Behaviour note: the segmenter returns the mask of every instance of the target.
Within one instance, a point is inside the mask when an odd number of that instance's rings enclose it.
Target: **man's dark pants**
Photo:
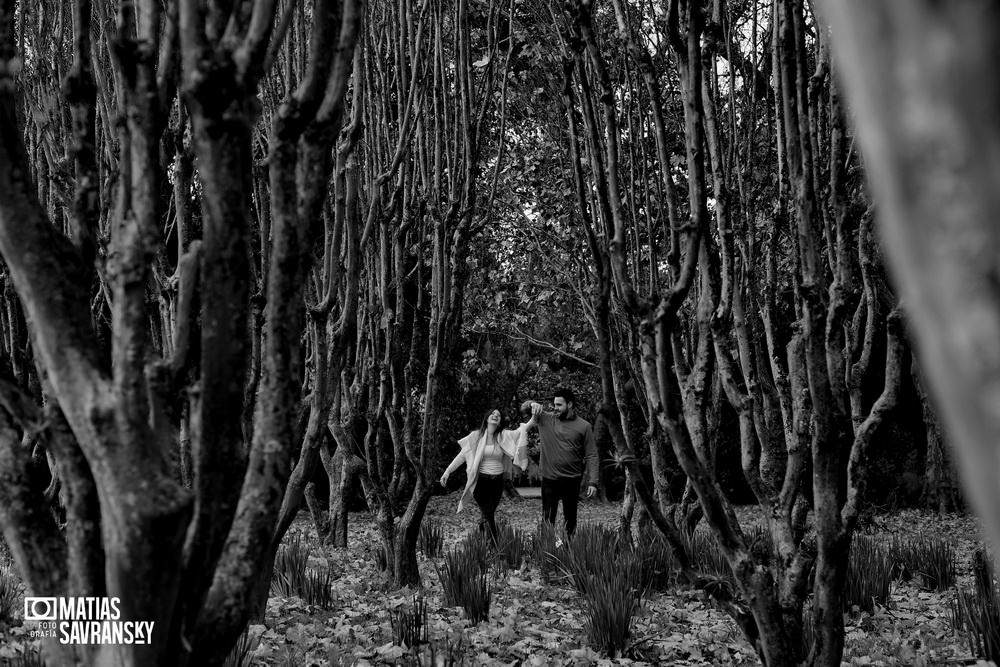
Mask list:
[[[555,525],[559,502],[562,501],[567,535],[572,535],[575,531],[577,520],[577,512],[582,476],[568,478],[542,479],[541,489],[544,521]]]

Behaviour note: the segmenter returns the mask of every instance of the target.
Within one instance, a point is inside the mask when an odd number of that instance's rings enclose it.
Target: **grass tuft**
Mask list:
[[[306,603],[328,611],[333,608],[335,600],[333,592],[333,583],[336,578],[330,566],[325,565],[308,568],[300,595]]]
[[[635,551],[643,563],[642,587],[648,590],[666,591],[675,583],[677,568],[673,553],[664,535],[658,530],[652,527],[648,527],[640,531],[635,543]]]
[[[271,594],[282,597],[291,597],[300,594],[304,587],[309,554],[309,548],[298,534],[292,539],[281,545],[276,553],[271,584]]]
[[[327,565],[308,567],[310,550],[299,535],[285,544],[280,546],[275,558],[270,590],[271,594],[281,597],[300,597],[308,604],[324,609],[332,609],[334,604],[333,585],[335,577],[331,568]]]
[[[410,648],[416,648],[428,642],[428,629],[426,604],[423,598],[419,596],[414,596],[412,605],[400,607],[393,611],[390,616],[394,644]]]
[[[975,656],[994,662],[1000,661],[1000,593],[997,589],[994,579],[992,566],[984,549],[980,548],[973,555],[973,570],[975,584],[972,590],[959,589],[956,600],[952,602],[950,612],[952,627],[958,631],[965,631],[969,648]]]
[[[501,559],[509,569],[515,570],[520,569],[525,562],[530,559],[532,542],[531,537],[523,531],[512,526],[507,521],[500,521],[498,525],[498,548]]]
[[[914,579],[918,586],[926,590],[943,591],[954,586],[956,582],[955,554],[952,545],[943,539],[922,534],[906,539],[897,537],[893,539],[890,548],[893,561],[895,575],[904,580]]]
[[[467,538],[460,546],[446,553],[441,564],[435,563],[435,568],[444,591],[445,603],[451,606],[461,606],[472,624],[478,623],[488,618],[492,595],[487,579],[487,571],[488,563],[480,550],[478,540]]]
[[[849,559],[844,590],[844,600],[845,610],[856,609],[870,613],[874,613],[876,605],[884,606],[889,599],[893,570],[893,561],[891,557],[889,545],[886,540],[867,535],[857,535],[852,542]]]
[[[260,638],[259,633],[252,633],[249,625],[240,635],[236,643],[226,658],[223,664],[224,667],[249,667],[252,663],[252,655],[260,643]]]
[[[630,644],[632,620],[645,593],[648,569],[643,554],[628,544],[617,530],[598,524],[580,524],[572,538],[549,554],[549,559],[583,596],[586,620],[584,628],[590,645],[610,658],[623,656]]]
[[[428,517],[421,524],[418,541],[419,546],[424,555],[428,558],[433,558],[440,557],[443,551],[444,537],[443,525],[435,519]]]

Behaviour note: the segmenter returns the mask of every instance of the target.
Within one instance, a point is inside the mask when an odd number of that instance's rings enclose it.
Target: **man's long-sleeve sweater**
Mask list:
[[[542,444],[541,448],[540,465],[543,478],[552,479],[579,477],[584,474],[584,460],[586,460],[586,469],[588,485],[598,486],[598,454],[592,426],[589,422],[577,416],[570,419],[562,419],[550,413],[541,413],[536,416],[537,426]]]

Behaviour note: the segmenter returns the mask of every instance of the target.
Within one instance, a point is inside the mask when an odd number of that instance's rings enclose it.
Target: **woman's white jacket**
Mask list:
[[[477,429],[458,441],[461,450],[449,466],[449,470],[456,468],[463,460],[466,464],[467,482],[464,490],[459,500],[457,512],[461,512],[469,498],[471,498],[477,483],[480,465],[487,442],[487,432],[481,432]],[[516,429],[502,431],[498,440],[504,456],[504,465],[506,473],[511,462],[522,470],[526,469],[528,462],[526,449],[528,424],[522,424]]]

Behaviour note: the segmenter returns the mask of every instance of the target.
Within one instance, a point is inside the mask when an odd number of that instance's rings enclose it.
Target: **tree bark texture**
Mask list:
[[[3,4],[0,98],[0,180],[0,251],[29,328],[39,375],[32,389],[26,358],[10,359],[17,384],[4,393],[3,492],[10,502],[0,522],[34,595],[106,595],[120,598],[124,619],[154,621],[157,640],[147,645],[98,647],[68,655],[56,644],[44,647],[53,663],[140,665],[219,664],[251,615],[254,592],[267,585],[278,517],[295,445],[288,441],[303,373],[298,364],[308,270],[324,228],[315,226],[332,166],[326,157],[338,137],[362,10],[360,3],[316,2],[311,15],[318,34],[313,44],[332,64],[315,66],[313,86],[323,93],[315,114],[328,136],[324,145],[313,123],[305,157],[283,159],[278,149],[288,137],[277,130],[264,136],[275,146],[274,172],[299,174],[314,187],[290,186],[303,200],[283,209],[286,199],[276,198],[278,224],[265,238],[267,260],[251,267],[251,245],[255,231],[250,189],[255,130],[261,113],[256,93],[284,33],[274,33],[276,3],[238,3],[227,26],[228,9],[183,1],[127,3],[111,20],[106,2],[72,2],[72,68],[64,73],[69,122],[33,136],[37,116],[18,115],[21,86],[28,88],[23,104],[32,109],[47,82],[60,82],[59,59],[24,16],[19,36],[13,23],[15,2]],[[29,455],[35,432],[51,459],[66,510],[66,540],[46,529],[53,522]],[[32,172],[36,156],[49,155],[63,133],[71,139],[74,179],[53,195],[51,160]],[[267,407],[253,419],[250,443],[246,440],[244,401],[251,347],[258,349],[265,380],[256,398]],[[266,286],[262,346],[251,345],[250,300],[254,277]],[[44,430],[28,424],[40,411],[29,406],[44,394],[49,402]],[[7,333],[21,320],[14,303],[6,300]],[[165,173],[176,154],[178,170],[171,190]],[[327,338],[319,308],[316,348]],[[155,308],[148,308],[150,288],[163,290]],[[311,395],[323,397],[324,385],[315,379]],[[105,25],[118,25],[118,35],[105,35]],[[14,49],[30,39],[31,54]],[[24,532],[27,520],[37,524],[31,536]],[[177,226],[162,224],[168,210]],[[176,449],[190,441],[189,457]],[[18,349],[9,335],[4,351]],[[326,424],[322,409],[313,422]]]
[[[809,35],[809,12],[802,1],[778,0],[758,30],[770,37],[756,66],[769,68],[772,90],[739,88],[733,70],[721,75],[717,62],[744,65],[727,36],[731,11],[727,3],[672,2],[657,42],[676,62],[681,124],[674,145],[683,139],[684,155],[670,155],[658,81],[648,61],[661,56],[632,38],[638,10],[619,2],[614,5],[618,34],[640,75],[632,85],[614,83],[596,20],[586,2],[569,8],[564,31],[572,85],[566,95],[574,173],[588,185],[576,187],[582,234],[592,246],[598,295],[606,264],[619,300],[611,316],[636,321],[639,332],[638,356],[649,413],[676,456],[733,571],[742,598],[729,607],[766,664],[840,664],[843,636],[840,593],[845,575],[844,549],[849,548],[873,433],[897,400],[902,360],[897,315],[888,316],[894,300],[879,280],[869,215],[862,215],[864,198],[846,151],[846,127],[839,97],[832,85],[826,39]],[[744,477],[766,513],[776,552],[773,563],[762,562],[748,548],[729,501],[717,483],[713,439],[719,391],[736,412]],[[658,148],[663,187],[635,186],[623,195],[622,180],[649,158],[633,147],[632,133],[645,123]],[[653,237],[644,246],[637,208],[641,206],[669,222],[667,266],[657,265]],[[814,562],[815,643],[807,650],[802,640],[803,607]],[[745,166],[755,163],[758,141],[772,142],[767,159],[779,176],[771,185]],[[751,119],[733,116],[736,96],[749,94],[759,109],[774,113]],[[773,188],[775,208],[764,208],[749,188]],[[884,390],[873,404],[861,390],[881,376]],[[665,489],[665,467],[653,449],[654,483]],[[779,324],[783,307],[794,313],[791,331]],[[810,502],[816,514],[812,532],[803,521]],[[676,196],[675,179],[686,183],[686,197]],[[782,279],[779,262],[789,269],[790,280]],[[672,174],[671,165],[683,161],[684,171]]]

